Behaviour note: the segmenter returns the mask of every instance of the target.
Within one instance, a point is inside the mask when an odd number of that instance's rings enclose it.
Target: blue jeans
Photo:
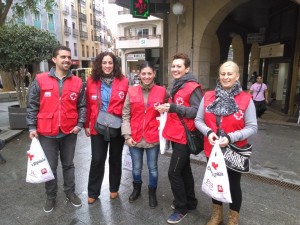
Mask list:
[[[143,154],[145,149],[146,152],[148,169],[149,173],[149,187],[157,188],[158,173],[158,169],[157,165],[159,149],[159,145],[157,145],[152,148],[148,148],[144,149],[144,148],[130,147],[129,148],[132,159],[132,164],[133,170],[132,168],[133,181],[136,183],[141,183],[142,181],[141,176],[143,164]]]

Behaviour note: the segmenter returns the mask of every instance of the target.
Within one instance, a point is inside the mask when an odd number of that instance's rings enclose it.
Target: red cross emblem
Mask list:
[[[70,94],[71,101],[72,100],[76,100],[77,96],[78,95],[74,92]]]
[[[31,153],[27,153],[27,154],[31,162],[33,160],[31,159],[35,156],[30,154]]]
[[[234,113],[234,118],[235,116],[236,120],[241,120],[243,118],[244,114],[242,110],[237,111],[239,112]]]
[[[124,99],[125,95],[123,91],[120,91],[119,94],[120,99]]]
[[[180,97],[176,99],[176,103],[179,105],[183,105],[184,101],[182,97]]]

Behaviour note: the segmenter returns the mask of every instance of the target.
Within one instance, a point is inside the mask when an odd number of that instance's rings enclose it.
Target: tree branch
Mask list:
[[[1,13],[0,16],[1,14],[0,21],[0,26],[4,25],[7,17],[7,15],[12,5],[13,0],[7,0],[6,3],[5,7],[2,13],[2,2],[1,0],[1,4],[0,8],[1,6],[0,10],[1,8],[0,13]]]

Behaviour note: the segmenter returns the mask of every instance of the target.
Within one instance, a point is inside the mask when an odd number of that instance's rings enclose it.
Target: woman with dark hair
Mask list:
[[[133,167],[132,173],[133,179],[133,191],[129,198],[129,202],[135,201],[139,196],[141,191],[142,181],[141,175],[143,164],[143,157],[144,151],[146,152],[149,175],[148,191],[149,193],[149,204],[150,208],[155,208],[157,205],[156,191],[157,187],[158,173],[157,163],[159,150],[159,133],[158,129],[159,123],[158,119],[160,114],[155,108],[155,106],[165,103],[169,99],[165,88],[154,84],[155,73],[154,66],[148,62],[144,62],[140,67],[139,77],[141,81],[140,85],[129,87],[125,102],[123,109],[123,113],[122,134],[123,134],[131,154]]]
[[[87,116],[87,121],[85,125],[85,130],[86,136],[91,137],[91,143],[92,157],[89,176],[88,187],[88,203],[93,204],[99,197],[105,170],[105,163],[109,146],[109,176],[110,198],[114,199],[118,197],[118,192],[120,184],[122,169],[122,152],[124,143],[124,139],[119,128],[119,134],[115,137],[111,137],[107,139],[106,135],[97,132],[94,127],[96,122],[99,110],[105,111],[119,117],[122,117],[122,109],[128,89],[128,80],[121,72],[115,55],[110,52],[103,52],[98,55],[93,63],[92,72],[91,76],[88,78],[86,90]]]
[[[173,86],[171,92],[172,101],[158,106],[157,109],[160,112],[168,112],[167,120],[163,132],[163,137],[171,141],[173,151],[172,154],[169,167],[168,174],[174,199],[173,203],[171,206],[174,210],[174,211],[167,220],[168,223],[173,224],[179,223],[186,215],[189,209],[190,210],[196,209],[198,201],[195,196],[194,185],[194,180],[190,164],[190,151],[187,143],[186,132],[181,120],[183,120],[190,131],[197,130],[194,124],[194,120],[202,97],[202,90],[194,75],[190,71],[190,60],[186,54],[182,53],[178,53],[173,56],[173,60],[171,68],[171,72],[174,79]]]

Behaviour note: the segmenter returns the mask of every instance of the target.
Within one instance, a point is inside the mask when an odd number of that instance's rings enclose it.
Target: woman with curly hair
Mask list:
[[[92,157],[89,176],[88,187],[88,203],[93,204],[99,197],[105,170],[105,163],[109,145],[109,178],[110,198],[114,199],[118,197],[118,192],[120,184],[122,167],[122,151],[124,143],[124,138],[121,134],[121,127],[116,136],[108,136],[97,132],[94,127],[96,122],[99,110],[105,111],[116,116],[121,117],[122,115],[122,110],[128,88],[128,80],[121,72],[116,56],[110,52],[101,52],[96,58],[93,64],[91,76],[88,78],[86,90],[87,118],[85,129],[86,136],[91,137],[91,149]]]

